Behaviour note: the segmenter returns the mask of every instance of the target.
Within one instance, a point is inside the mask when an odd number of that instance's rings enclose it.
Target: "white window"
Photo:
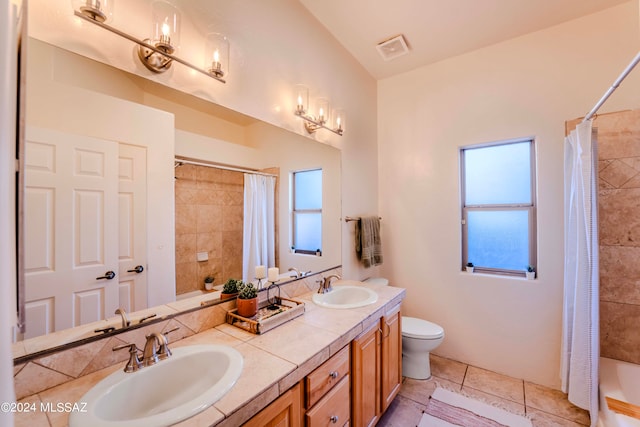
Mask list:
[[[461,150],[462,248],[462,266],[472,263],[477,271],[488,273],[522,275],[529,267],[536,268],[536,254],[535,148],[533,139],[527,139],[465,148]]]
[[[298,171],[293,173],[292,200],[292,243],[295,253],[301,253],[321,255],[322,247],[322,169],[316,169],[312,170]]]

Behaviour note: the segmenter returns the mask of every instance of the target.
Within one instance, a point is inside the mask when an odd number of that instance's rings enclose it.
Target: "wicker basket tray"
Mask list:
[[[268,331],[290,320],[303,314],[305,310],[304,302],[299,301],[282,297],[275,297],[273,305],[265,301],[259,308],[257,314],[249,318],[238,315],[236,308],[227,312],[226,318],[226,322],[255,334],[260,334]]]

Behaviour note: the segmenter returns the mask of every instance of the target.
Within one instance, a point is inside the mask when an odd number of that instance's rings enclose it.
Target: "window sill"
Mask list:
[[[538,280],[537,274],[534,279],[530,279],[523,275],[517,274],[507,274],[497,273],[486,271],[473,271],[475,272],[460,271],[460,274],[466,276],[471,276],[475,275],[483,277],[491,277],[499,279],[513,279],[521,281],[534,281]]]

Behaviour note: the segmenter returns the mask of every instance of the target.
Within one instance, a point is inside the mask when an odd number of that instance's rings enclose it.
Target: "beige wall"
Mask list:
[[[74,17],[68,0],[32,0],[29,4],[29,30],[31,36],[63,48],[213,102],[307,137],[310,141],[317,140],[339,148],[345,165],[342,175],[342,205],[335,208],[343,215],[375,214],[378,210],[377,173],[376,82],[362,67],[297,0],[234,1],[212,0],[217,16],[209,17],[189,13],[189,0],[174,1],[183,9],[180,56],[200,66],[204,60],[204,35],[197,32],[213,22],[231,39],[231,63],[226,85],[176,64],[167,74],[156,75],[150,72],[136,60],[132,43],[118,38],[99,28],[93,28]],[[308,138],[294,112],[293,86],[298,83],[309,85],[311,97],[327,96],[334,106],[343,108],[347,114],[345,134],[341,138],[323,130]],[[114,26],[143,38],[145,25],[140,24],[149,21],[149,0],[130,0],[118,3]],[[377,268],[365,270],[357,260],[353,248],[353,228],[343,222],[339,225],[342,232],[343,274],[350,278],[363,278],[376,273]],[[197,18],[207,21],[197,23]]]
[[[563,151],[564,121],[586,114],[635,55],[640,45],[637,0],[610,9],[380,81],[378,87],[379,196],[385,245],[383,273],[394,284],[408,288],[403,314],[421,317],[443,325],[446,336],[437,354],[559,389],[559,365],[563,287]],[[528,136],[536,139],[538,222],[538,278],[534,280],[461,273],[461,245],[458,153],[461,146]],[[636,70],[605,105],[603,112],[640,107],[640,71]]]

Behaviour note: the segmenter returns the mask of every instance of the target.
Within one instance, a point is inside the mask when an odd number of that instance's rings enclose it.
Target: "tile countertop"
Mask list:
[[[403,288],[365,284],[365,286],[376,291],[379,297],[377,302],[368,306],[352,309],[331,309],[319,307],[311,301],[312,292],[295,298],[305,302],[305,314],[261,335],[255,335],[229,324],[222,324],[208,330],[173,343],[172,348],[196,344],[225,344],[233,347],[241,353],[244,359],[243,371],[233,388],[219,400],[206,410],[175,425],[180,427],[221,426],[234,426],[242,424],[340,350],[365,329],[402,301],[407,293]],[[117,364],[26,398],[22,402],[34,403],[39,407],[41,402],[55,405],[59,402],[79,402],[84,394],[99,381],[125,365]],[[16,426],[31,426],[36,425],[67,426],[69,414],[64,412],[43,413],[34,412],[16,414]]]

